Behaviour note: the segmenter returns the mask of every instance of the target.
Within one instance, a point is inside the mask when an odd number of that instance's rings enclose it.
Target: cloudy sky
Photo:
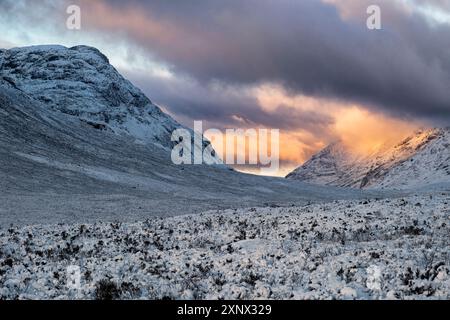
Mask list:
[[[280,151],[283,168],[280,175],[299,165],[328,143],[340,139],[359,152],[367,152],[386,141],[395,141],[402,138],[417,127],[435,125],[450,125],[450,0],[226,0],[183,1],[55,0],[0,0],[0,48],[40,44],[60,44],[68,46],[83,44],[97,47],[109,57],[113,65],[167,112],[183,124],[193,127],[193,120],[203,120],[209,128],[275,128],[281,131]],[[82,15],[82,30],[66,29],[67,5],[80,5]],[[369,30],[366,25],[367,7],[375,3],[381,7],[382,30]]]

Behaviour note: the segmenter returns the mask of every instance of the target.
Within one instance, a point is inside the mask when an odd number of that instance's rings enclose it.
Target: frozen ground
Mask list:
[[[207,298],[320,299],[450,299],[450,208],[450,192],[441,193],[392,199],[364,200],[343,200],[326,203],[282,208],[272,207],[217,211],[182,216],[150,219],[144,222],[128,223],[64,224],[45,226],[11,227],[0,230],[0,299],[67,298],[100,298],[203,299]],[[68,269],[70,265],[80,267],[81,289],[67,289]]]

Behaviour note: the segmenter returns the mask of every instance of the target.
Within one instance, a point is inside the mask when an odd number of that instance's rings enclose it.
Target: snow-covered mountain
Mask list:
[[[171,130],[181,126],[165,114],[130,83],[119,75],[98,50],[86,47],[65,48],[52,46],[1,50],[0,55],[0,227],[11,224],[75,222],[147,219],[153,216],[179,215],[212,209],[261,205],[283,205],[341,198],[358,198],[366,195],[359,192],[306,184],[298,181],[242,174],[220,166],[176,165],[171,162],[170,141]]]
[[[393,147],[383,147],[369,155],[361,156],[355,155],[341,142],[333,143],[315,155],[303,165],[289,174],[286,178],[299,180],[317,184],[361,188],[397,188],[401,189],[419,187],[434,184],[450,182],[450,129],[433,128],[420,130]]]
[[[153,143],[169,149],[173,146],[171,135],[174,130],[183,127],[148,99],[141,91],[121,76],[109,62],[108,58],[95,48],[86,46],[78,46],[70,48],[53,46],[33,46],[0,51],[0,77],[32,98],[42,103],[52,110],[61,112],[78,118],[83,122],[96,129],[134,137],[137,143]],[[203,146],[197,145],[193,147],[202,149],[210,143],[205,140]],[[209,159],[215,163],[220,163],[220,159]]]
[[[385,190],[361,190],[309,184],[296,180],[243,174],[220,166],[174,165],[170,158],[170,130],[181,127],[114,70],[96,49],[85,47],[66,48],[53,46],[0,50],[0,299],[359,299],[449,299],[449,188],[424,192]],[[351,156],[341,143],[333,144],[313,158],[297,175],[303,179],[318,183],[368,187],[402,181],[417,183],[443,181],[449,177],[449,130],[430,130],[418,133],[392,149],[385,148],[366,158]],[[69,266],[78,266],[80,273],[80,288],[74,289],[68,282]]]

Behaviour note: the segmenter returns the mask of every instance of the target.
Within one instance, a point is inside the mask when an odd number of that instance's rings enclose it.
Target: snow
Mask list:
[[[61,45],[31,45],[33,46],[28,46],[11,48],[10,50],[14,51],[29,52],[46,51],[44,52],[51,50],[53,51],[58,50],[66,50],[67,48]]]
[[[107,58],[95,48],[85,47],[38,46],[0,51],[0,260],[0,299],[101,299],[106,298],[135,299],[216,299],[220,298],[241,299],[251,298],[282,299],[449,299],[449,217],[450,185],[447,179],[449,156],[448,130],[438,129],[422,132],[392,149],[377,153],[366,159],[352,158],[337,143],[311,160],[308,181],[324,183],[327,187],[294,180],[246,175],[217,166],[176,166],[170,161],[171,131],[181,126],[164,113],[110,65]],[[359,190],[335,187],[330,185],[360,186],[365,177],[365,188],[382,188],[386,190]],[[73,287],[79,273],[80,287]],[[401,191],[389,190],[393,187],[406,189]]]
[[[332,144],[314,156],[310,160],[287,176],[289,178],[317,184],[369,189],[413,189],[433,184],[450,183],[450,129],[434,128],[435,129],[419,130],[397,145],[389,148],[383,147],[367,156],[356,156],[345,146],[339,142]]]
[[[210,211],[188,216],[153,219],[135,223],[111,223],[40,225],[21,227],[11,227],[0,230],[0,299],[92,299],[107,296],[109,289],[112,298],[131,299],[316,299],[450,299],[450,293],[450,228],[449,192],[410,196],[406,198],[376,199],[365,201],[347,200],[285,208],[256,208]],[[70,265],[80,268],[80,288],[67,289],[67,269]]]
[[[259,205],[269,206],[274,205],[282,206],[334,199],[361,198],[380,195],[379,191],[372,193],[309,185],[298,181],[249,175],[219,168],[215,166],[174,165],[167,150],[151,143],[141,144],[135,143],[136,139],[128,135],[116,134],[108,130],[99,130],[71,115],[50,110],[47,105],[32,98],[0,78],[0,109],[4,115],[0,120],[0,226],[6,226],[12,223],[23,225],[42,223],[70,223],[120,220],[126,222],[161,216],[189,214],[215,208],[245,207]]]
[[[16,152],[17,155],[31,160],[41,164],[45,164],[51,167],[74,172],[100,180],[110,182],[119,183],[132,186],[140,185],[142,187],[149,187],[156,184],[161,188],[175,192],[176,188],[171,184],[165,182],[160,179],[158,180],[147,177],[143,177],[101,167],[94,167],[83,165],[67,164],[37,156],[30,155]],[[169,180],[175,181],[177,180],[173,177],[155,172],[156,176]]]
[[[47,106],[51,110],[61,112],[78,118],[94,126],[99,126],[119,135],[127,135],[144,142],[156,144],[168,150],[172,148],[171,134],[176,128],[184,128],[169,116],[162,112],[160,108],[154,104],[137,88],[119,74],[100,51],[92,47],[80,46],[70,48],[50,45],[48,46],[36,46],[0,51],[0,76],[12,82],[16,87]],[[195,145],[195,148],[205,148],[209,143],[206,139],[202,145]],[[212,163],[221,164],[220,159],[210,158]]]

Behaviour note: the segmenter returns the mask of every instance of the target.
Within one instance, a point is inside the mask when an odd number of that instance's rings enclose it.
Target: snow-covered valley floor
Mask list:
[[[450,193],[439,193],[397,199],[349,200],[287,208],[255,208],[209,212],[193,215],[152,219],[144,222],[128,223],[64,224],[48,226],[8,227],[0,229],[0,299],[101,299],[106,298],[129,299],[219,299],[248,299],[252,298],[271,299],[426,299],[450,299]],[[80,287],[73,286],[80,279]]]

